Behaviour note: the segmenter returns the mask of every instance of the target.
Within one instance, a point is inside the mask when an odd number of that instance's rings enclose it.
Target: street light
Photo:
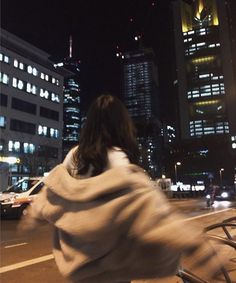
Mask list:
[[[174,166],[175,170],[175,179],[177,185],[177,166],[180,166],[181,164],[181,162],[176,162]]]
[[[222,173],[224,170],[224,168],[222,168],[219,170],[220,178],[220,184],[222,188]]]

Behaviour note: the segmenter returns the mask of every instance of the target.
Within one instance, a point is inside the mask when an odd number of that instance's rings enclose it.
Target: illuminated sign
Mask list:
[[[11,164],[20,163],[20,159],[16,157],[12,157],[10,156],[8,157],[0,156],[0,162],[5,162]]]

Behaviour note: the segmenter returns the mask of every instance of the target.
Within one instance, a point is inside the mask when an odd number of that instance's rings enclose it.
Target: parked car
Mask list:
[[[26,207],[31,203],[33,199],[43,186],[43,184],[41,181],[41,177],[25,177],[17,182],[13,185],[9,187],[8,188],[7,190],[0,193],[0,195],[1,217],[10,218],[20,218],[25,212]]]

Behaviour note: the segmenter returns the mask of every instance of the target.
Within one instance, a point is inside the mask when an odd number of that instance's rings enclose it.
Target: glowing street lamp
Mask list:
[[[180,166],[181,164],[181,162],[176,162],[174,166],[175,170],[175,179],[177,185],[177,166]]]

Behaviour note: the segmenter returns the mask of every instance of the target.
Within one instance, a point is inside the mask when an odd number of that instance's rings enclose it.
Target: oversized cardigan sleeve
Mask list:
[[[35,223],[44,220],[52,224],[56,232],[53,251],[59,269],[63,275],[69,278],[74,282],[93,283],[112,283],[116,280],[123,281],[144,278],[164,277],[175,273],[179,266],[179,261],[182,255],[193,257],[192,265],[192,271],[197,270],[203,266],[207,271],[207,276],[211,276],[219,267],[219,262],[201,232],[188,222],[187,226],[184,217],[172,209],[168,201],[160,191],[155,191],[148,177],[143,174],[138,167],[131,165],[111,169],[98,176],[81,180],[72,178],[64,165],[57,165],[44,180],[45,187],[33,203],[27,215],[22,219],[26,229],[36,229]]]

